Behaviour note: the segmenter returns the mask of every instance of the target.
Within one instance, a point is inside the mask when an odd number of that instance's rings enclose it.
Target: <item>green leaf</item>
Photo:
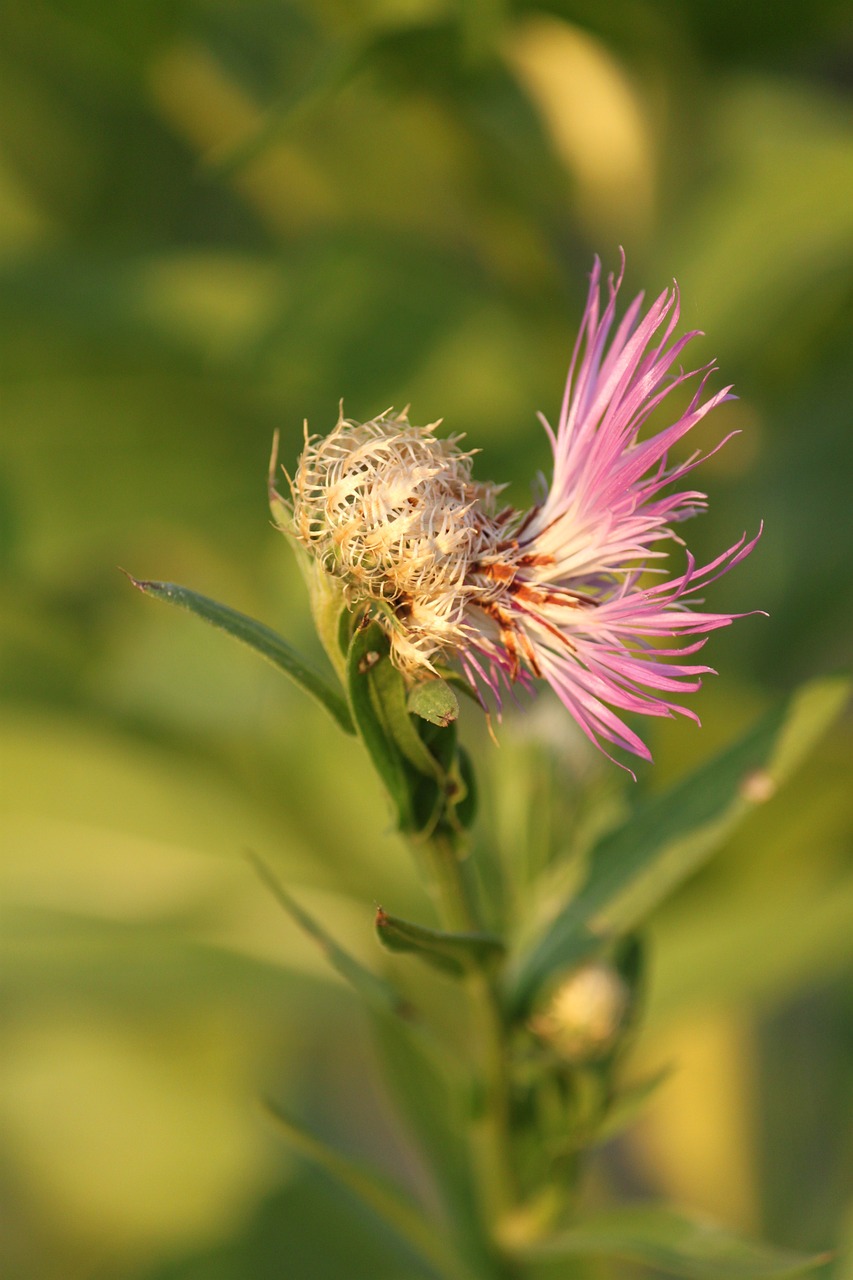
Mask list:
[[[700,1216],[680,1212],[665,1206],[643,1205],[629,1207],[596,1216],[561,1233],[556,1237],[526,1247],[523,1261],[537,1264],[532,1274],[538,1278],[557,1274],[556,1267],[570,1258],[601,1255],[656,1268],[689,1280],[766,1280],[800,1276],[828,1262],[828,1255],[807,1256],[741,1240]]]
[[[371,676],[371,669],[387,659],[389,643],[379,624],[371,623],[356,631],[351,643],[347,660],[348,684],[352,715],[360,735],[391,799],[398,828],[404,832],[413,830],[416,825],[413,810],[413,783],[405,760],[380,712]]]
[[[672,1074],[672,1067],[667,1065],[654,1073],[622,1088],[608,1107],[604,1119],[595,1132],[595,1143],[604,1143],[625,1130],[638,1118],[648,1101],[658,1089]]]
[[[439,727],[446,727],[459,717],[459,704],[458,699],[451,685],[442,679],[433,679],[416,683],[409,693],[406,706],[409,712]]]
[[[478,795],[476,779],[470,757],[466,749],[461,744],[458,750],[458,798],[455,804],[454,811],[455,818],[464,829],[469,829],[475,821],[478,805]]]
[[[365,36],[350,37],[328,43],[300,80],[265,110],[258,125],[235,145],[230,143],[225,149],[212,151],[203,159],[206,166],[217,178],[226,179],[254,161],[279,142],[282,135],[314,111],[320,108],[346,85],[370,56],[371,40]]]
[[[451,933],[422,927],[388,914],[380,907],[376,911],[375,924],[378,939],[383,946],[392,951],[413,953],[435,968],[460,976],[474,969],[488,968],[501,959],[505,952],[504,942],[495,935],[483,933]]]
[[[297,1124],[272,1103],[268,1103],[267,1108],[279,1132],[294,1151],[318,1167],[353,1196],[364,1207],[383,1222],[440,1280],[470,1280],[470,1273],[447,1244],[439,1224],[430,1221],[415,1204],[405,1197],[385,1178],[337,1152]]]
[[[402,1020],[374,1016],[373,1021],[374,1039],[393,1098],[404,1122],[432,1175],[436,1193],[446,1215],[460,1252],[478,1274],[493,1275],[492,1248],[482,1216],[471,1163],[468,1136],[470,1101],[470,1081],[460,1071],[458,1061],[449,1061],[439,1053],[436,1045]]]
[[[320,948],[336,972],[377,1012],[407,1017],[411,1015],[411,1008],[401,995],[388,983],[370,971],[341,947],[312,916],[303,909],[291,896],[263,860],[254,852],[247,850],[246,856],[263,882],[291,918]]]
[[[280,434],[277,428],[273,435],[268,471],[267,489],[269,506],[273,524],[276,529],[283,534],[294,549],[301,548],[293,532],[292,510],[291,505],[276,489],[276,482],[278,470],[278,459],[280,440]]]
[[[853,876],[835,877],[805,886],[797,882],[766,887],[759,900],[758,892],[722,903],[697,917],[695,911],[681,913],[655,932],[656,976],[646,1020],[657,1023],[675,1017],[684,1008],[731,1001],[779,1001],[848,965],[853,957]]]
[[[192,613],[256,651],[281,670],[325,707],[345,732],[354,734],[352,719],[342,694],[330,683],[328,679],[269,627],[227,606],[179,585],[163,582],[139,580],[127,574],[132,584],[145,594],[175,605]]]
[[[405,679],[389,660],[389,640],[380,625],[375,622],[355,634],[350,647],[350,660],[358,659],[355,668],[350,668],[349,683],[354,714],[362,727],[364,739],[396,805],[401,830],[426,835],[434,831],[444,816],[455,829],[460,825],[456,808],[464,805],[469,790],[459,768],[459,753],[454,722],[442,727],[417,720],[408,709]]]
[[[600,840],[591,853],[587,876],[576,895],[566,903],[542,938],[517,961],[512,983],[512,999],[518,1009],[525,1008],[536,989],[552,973],[575,964],[598,949],[609,936],[630,930],[721,846],[736,827],[761,803],[769,799],[803,759],[842,710],[849,696],[849,680],[829,677],[806,685],[763,719],[747,736],[665,793],[650,800],[629,821]]]
[[[419,773],[431,778],[444,787],[446,780],[444,769],[418,733],[408,707],[404,678],[387,659],[377,663],[369,669],[368,677],[372,684],[375,700],[379,706],[381,717],[397,746],[406,759]]]

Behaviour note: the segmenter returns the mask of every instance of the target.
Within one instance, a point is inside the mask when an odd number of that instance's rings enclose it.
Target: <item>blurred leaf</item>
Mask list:
[[[553,1239],[530,1247],[524,1254],[525,1261],[546,1264],[534,1272],[537,1276],[554,1274],[548,1264],[558,1266],[569,1258],[602,1255],[657,1268],[689,1280],[753,1280],[800,1276],[828,1262],[828,1255],[806,1256],[740,1240],[707,1220],[662,1206],[644,1205],[603,1214],[569,1229]]]
[[[385,1013],[407,1016],[411,1011],[407,1003],[390,985],[362,965],[339,945],[315,919],[306,912],[289,894],[270,870],[264,861],[251,851],[247,851],[247,856],[258,874],[280,904],[302,930],[317,943],[336,972],[373,1008]]]
[[[607,1110],[604,1120],[596,1131],[595,1139],[597,1143],[608,1141],[628,1127],[636,1120],[651,1097],[670,1075],[672,1070],[671,1066],[665,1066],[658,1071],[621,1089]]]
[[[389,1183],[375,1173],[342,1156],[293,1122],[276,1105],[268,1104],[268,1108],[277,1128],[293,1150],[317,1166],[354,1196],[360,1204],[383,1222],[439,1280],[470,1280],[470,1274],[446,1244],[441,1232],[411,1202],[406,1199]]]
[[[604,837],[593,849],[587,876],[578,893],[566,903],[542,938],[517,963],[513,996],[522,1008],[539,985],[553,972],[575,963],[598,948],[605,937],[632,928],[717,849],[755,806],[771,797],[842,710],[849,696],[849,680],[829,678],[808,684],[762,720],[746,737],[665,793],[650,800],[626,824]]]
[[[292,648],[282,637],[265,625],[231,608],[188,589],[172,583],[138,580],[128,574],[131,583],[145,594],[178,606],[194,614],[218,629],[223,630],[267,659],[318,701],[347,733],[354,733],[351,717],[343,698],[325,677]]]
[[[445,727],[459,717],[459,703],[453,688],[444,679],[423,681],[414,685],[407,698],[407,708],[409,712],[439,727]]]
[[[724,899],[715,894],[691,908],[687,903],[673,918],[660,922],[653,936],[656,974],[651,993],[647,1020],[654,1022],[668,1020],[686,1008],[732,1001],[779,1000],[829,974],[840,971],[853,959],[853,879],[849,875],[843,880],[822,881],[816,888],[772,888],[733,900],[729,884]]]
[[[285,132],[303,120],[305,116],[325,106],[362,68],[370,57],[371,42],[368,37],[354,39],[346,38],[327,44],[320,52],[306,74],[282,96],[265,110],[259,124],[245,138],[225,149],[208,154],[204,159],[205,168],[219,178],[227,178],[256,159],[277,142]]]
[[[458,780],[461,791],[458,802],[454,807],[454,816],[464,829],[470,829],[473,825],[477,815],[479,798],[476,777],[470,755],[464,747],[460,746],[458,750],[459,774]]]
[[[762,321],[777,325],[794,309],[800,309],[798,336],[803,337],[803,307],[808,296],[831,290],[842,260],[848,262],[853,220],[849,120],[823,88],[796,86],[757,77],[738,77],[721,92],[712,117],[720,153],[714,180],[708,184],[702,206],[684,223],[682,243],[667,244],[667,262],[685,260],[692,264],[688,279],[682,281],[702,307],[702,326],[715,335],[720,355],[748,366],[768,358],[768,335],[758,338],[755,326]]]
[[[844,1224],[843,1237],[840,1250],[839,1264],[835,1280],[853,1280],[853,1205],[847,1209],[846,1220]]]
[[[379,907],[375,920],[376,933],[381,944],[388,950],[415,954],[432,966],[460,977],[472,969],[490,967],[504,955],[505,947],[501,939],[495,935],[480,933],[451,933],[422,927],[388,914]]]
[[[490,1260],[491,1250],[481,1218],[469,1155],[467,1082],[454,1078],[453,1069],[459,1064],[440,1060],[432,1043],[413,1033],[413,1028],[399,1019],[373,1017],[374,1037],[387,1081],[407,1125],[433,1176],[438,1196],[457,1239],[459,1249],[475,1270],[491,1274]]]

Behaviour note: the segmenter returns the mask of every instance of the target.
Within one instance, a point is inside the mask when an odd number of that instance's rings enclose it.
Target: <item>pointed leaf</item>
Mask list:
[[[353,734],[354,728],[350,714],[343,696],[326,677],[269,627],[229,607],[182,586],[165,582],[139,580],[128,574],[130,582],[145,594],[183,608],[253,649],[281,670],[325,707],[345,732]]]
[[[293,529],[292,506],[276,489],[276,482],[278,474],[278,459],[280,440],[280,433],[277,428],[273,434],[268,473],[267,489],[270,511],[274,527],[286,537],[295,550],[300,546],[295,537]]]
[[[287,539],[308,592],[310,607],[315,629],[335,673],[343,685],[347,684],[345,655],[349,640],[342,647],[340,640],[343,616],[351,620],[351,614],[347,605],[342,581],[325,571],[323,567],[298,540],[294,533],[292,504],[280,494],[276,488],[278,465],[279,431],[274,432],[268,475],[268,499],[273,525]]]
[[[849,681],[837,677],[811,682],[764,718],[747,736],[662,795],[653,798],[623,826],[605,836],[592,850],[587,877],[577,894],[561,910],[540,940],[518,962],[513,982],[513,1002],[522,1010],[541,982],[554,972],[576,963],[599,948],[604,938],[630,929],[716,851],[741,821],[772,795],[808,753],[844,707],[849,695]]]
[[[390,1013],[404,1017],[411,1016],[411,1008],[401,995],[388,983],[370,971],[341,947],[312,916],[295,901],[262,859],[252,851],[246,851],[246,856],[263,882],[291,918],[319,947],[337,973],[376,1011],[386,1015]]]
[[[828,1255],[807,1256],[741,1240],[700,1216],[683,1213],[665,1206],[642,1205],[629,1207],[596,1216],[552,1238],[527,1247],[523,1255],[524,1261],[537,1264],[532,1272],[535,1277],[557,1276],[562,1263],[571,1258],[601,1255],[656,1268],[688,1280],[781,1280],[802,1275],[814,1270],[828,1261]]]
[[[268,1110],[279,1132],[294,1151],[318,1167],[353,1196],[360,1204],[378,1218],[441,1280],[469,1280],[469,1273],[447,1244],[442,1231],[424,1215],[418,1207],[404,1196],[385,1178],[337,1152],[297,1124],[275,1105],[268,1103]]]
[[[376,911],[375,926],[380,943],[389,950],[413,953],[429,964],[446,972],[461,976],[473,969],[490,967],[502,958],[505,952],[504,942],[495,935],[483,933],[451,933],[422,927],[388,914],[380,907]]]

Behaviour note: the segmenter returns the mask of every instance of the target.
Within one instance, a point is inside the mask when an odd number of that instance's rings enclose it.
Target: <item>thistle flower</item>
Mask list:
[[[706,507],[705,494],[677,486],[703,459],[699,452],[676,464],[669,461],[670,449],[716,406],[731,397],[729,386],[704,399],[712,364],[686,373],[676,363],[695,332],[672,338],[680,315],[677,288],[663,292],[642,315],[642,294],[633,301],[613,332],[620,279],[609,278],[607,303],[601,311],[600,263],[596,260],[556,430],[542,417],[553,453],[553,476],[546,496],[524,513],[499,504],[500,487],[473,481],[473,453],[460,448],[460,436],[436,437],[437,422],[420,428],[390,409],[367,424],[340,419],[329,437],[308,437],[290,490],[293,535],[341,585],[349,608],[368,607],[389,634],[392,660],[412,680],[436,671],[436,663],[455,658],[481,698],[489,690],[500,708],[503,692],[517,682],[528,689],[537,678],[548,682],[586,735],[604,751],[609,743],[650,760],[650,750],[622,718],[626,714],[697,717],[677,699],[697,690],[711,668],[691,661],[711,633],[738,615],[698,611],[696,593],[747,556],[758,539],[742,539],[702,568],[687,551],[684,571],[667,577],[668,543],[682,544],[672,527]],[[697,378],[693,399],[668,425],[640,440],[641,429],[676,388]]]

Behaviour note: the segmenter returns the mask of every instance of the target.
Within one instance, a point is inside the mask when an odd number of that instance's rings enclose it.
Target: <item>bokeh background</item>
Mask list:
[[[540,4],[494,0],[8,0],[0,13],[0,1269],[11,1280],[220,1280],[410,1276],[410,1265],[319,1177],[284,1156],[256,1101],[273,1093],[335,1141],[405,1179],[418,1174],[383,1094],[357,1010],[245,866],[241,850],[253,847],[371,964],[373,903],[422,919],[429,910],[364,762],[321,711],[227,638],[134,593],[116,568],[185,583],[262,618],[310,651],[314,647],[299,575],[265,508],[266,460],[277,427],[286,463],[296,459],[303,425],[329,430],[341,396],[354,418],[411,402],[413,421],[443,419],[484,451],[479,469],[523,501],[547,451],[535,411],[555,417],[594,252],[612,269],[627,251],[626,291],[656,293],[677,276],[700,363],[715,356],[741,397],[704,426],[702,444],[741,431],[703,470],[712,510],[689,531],[694,551],[707,558],[766,520],[759,550],[712,594],[717,609],[767,609],[711,641],[720,675],[695,701],[705,724],[655,728],[656,770],[642,772],[636,793],[662,785],[727,741],[789,687],[850,661],[853,458],[853,50],[849,4],[554,0]],[[638,1061],[675,1068],[640,1126],[594,1167],[594,1196],[667,1195],[788,1246],[840,1249],[832,1274],[850,1280],[853,1167],[853,794],[850,721],[833,732],[798,779],[654,919],[649,1024]],[[543,825],[542,741],[557,742],[565,774],[618,797],[624,780],[588,754],[545,696],[486,758],[498,839],[515,849]]]

